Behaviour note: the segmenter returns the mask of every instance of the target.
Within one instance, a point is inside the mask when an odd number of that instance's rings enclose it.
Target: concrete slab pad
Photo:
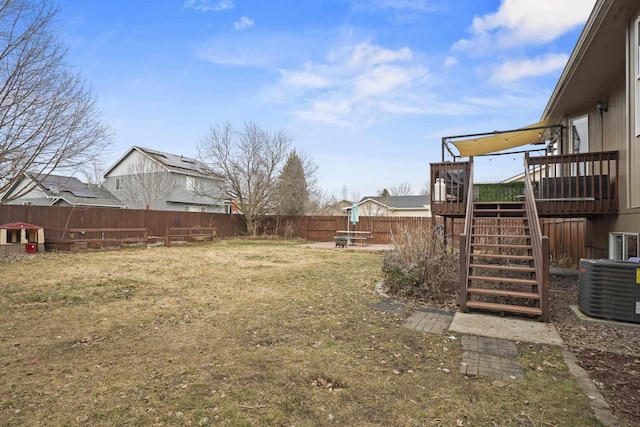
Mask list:
[[[595,318],[587,315],[582,312],[579,307],[574,305],[569,306],[570,311],[574,314],[579,321],[586,323],[599,324],[607,326],[620,327],[640,329],[640,324],[636,323],[630,323],[621,321],[617,321],[599,318]]]
[[[473,314],[456,312],[449,328],[449,331],[472,335],[490,337],[516,341],[547,344],[559,346],[563,346],[564,343],[553,325],[549,323],[544,323],[533,320],[526,320],[503,317],[498,317],[493,315]]]

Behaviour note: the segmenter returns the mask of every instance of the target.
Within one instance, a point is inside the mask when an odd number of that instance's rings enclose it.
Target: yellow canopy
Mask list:
[[[544,133],[545,129],[540,129],[548,125],[548,120],[545,120],[514,131],[498,132],[492,135],[470,139],[455,141],[452,142],[460,152],[460,157],[466,157],[496,152],[521,146],[538,143]]]

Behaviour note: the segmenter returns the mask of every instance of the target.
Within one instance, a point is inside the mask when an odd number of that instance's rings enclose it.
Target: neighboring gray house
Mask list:
[[[229,201],[224,191],[224,181],[203,163],[195,159],[135,146],[130,149],[113,165],[104,174],[104,186],[120,199],[128,208],[141,209],[225,213],[229,212]]]
[[[87,184],[74,177],[55,175],[36,174],[28,172],[2,196],[2,200],[9,200],[7,204],[51,206],[109,207],[124,208],[124,204],[104,187],[99,185]]]
[[[430,197],[423,195],[409,195],[407,196],[370,196],[364,197],[357,203],[359,212],[359,215],[366,216],[418,216],[427,217],[431,216],[430,201]],[[351,207],[344,209],[350,211]]]

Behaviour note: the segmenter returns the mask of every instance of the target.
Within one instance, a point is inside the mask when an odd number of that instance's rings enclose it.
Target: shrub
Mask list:
[[[436,298],[440,297],[443,292],[457,286],[458,254],[448,249],[445,244],[444,236],[436,231],[429,229],[415,229],[404,226],[392,235],[393,249],[384,255],[382,268],[386,287],[390,293],[399,296],[423,299]]]

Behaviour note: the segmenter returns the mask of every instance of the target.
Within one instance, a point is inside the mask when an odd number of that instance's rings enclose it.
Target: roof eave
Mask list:
[[[568,60],[558,81],[540,118],[541,121],[549,119],[551,123],[556,122],[561,118],[553,115],[558,113],[555,110],[558,103],[568,86],[569,82],[579,66],[582,59],[589,47],[589,45],[601,23],[604,18],[605,13],[603,11],[605,7],[608,9],[612,6],[614,2],[608,2],[605,0],[597,0],[592,11]]]

